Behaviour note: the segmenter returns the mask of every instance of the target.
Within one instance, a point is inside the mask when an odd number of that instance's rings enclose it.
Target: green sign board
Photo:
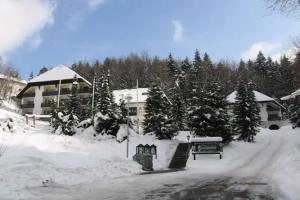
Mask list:
[[[194,148],[196,149],[194,150],[192,150],[198,153],[218,153],[219,151],[219,144],[217,143],[204,143],[200,144],[195,144]]]
[[[223,152],[223,146],[221,142],[193,142],[192,145],[192,152],[194,156],[194,157],[194,161],[196,157],[195,156],[197,154],[220,154],[220,158],[222,158],[221,152]]]

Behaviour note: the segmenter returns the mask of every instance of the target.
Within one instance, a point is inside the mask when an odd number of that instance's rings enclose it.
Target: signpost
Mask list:
[[[150,146],[151,145],[146,144],[146,145],[139,144],[136,148],[136,153],[133,157],[134,160],[143,166],[143,170],[148,171],[152,171],[153,169],[153,157],[154,155],[156,159],[157,157],[157,148],[154,144]]]
[[[223,148],[222,138],[216,137],[206,137],[204,138],[193,138],[192,141],[192,152],[194,160],[196,160],[196,154],[219,154],[220,159],[222,159],[223,155],[222,156]]]

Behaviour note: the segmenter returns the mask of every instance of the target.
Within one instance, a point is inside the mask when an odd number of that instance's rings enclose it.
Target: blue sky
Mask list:
[[[93,61],[97,59],[103,60],[107,56],[119,57],[133,53],[147,52],[151,56],[166,57],[170,51],[175,57],[182,58],[187,56],[192,57],[196,47],[202,52],[208,52],[215,62],[221,59],[232,59],[237,61],[242,57],[246,59],[253,58],[257,51],[262,50],[275,59],[289,50],[292,37],[300,33],[300,20],[274,14],[267,10],[264,0],[161,0],[26,0],[24,5],[17,0],[1,0],[0,5],[0,46],[0,54],[7,62],[11,63],[20,71],[22,78],[26,79],[32,70],[36,74],[42,66],[53,66],[59,64],[71,64],[76,61],[81,60]],[[1,14],[1,8],[5,10],[8,14]],[[16,16],[12,16],[8,13],[20,13]]]

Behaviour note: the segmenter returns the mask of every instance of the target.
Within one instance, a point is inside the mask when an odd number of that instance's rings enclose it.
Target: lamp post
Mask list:
[[[130,124],[129,117],[129,105],[130,101],[132,98],[132,96],[130,95],[126,95],[125,99],[127,100],[127,139],[126,154],[127,159],[129,156],[129,122]]]
[[[187,138],[189,144],[190,136],[191,135],[187,135]]]

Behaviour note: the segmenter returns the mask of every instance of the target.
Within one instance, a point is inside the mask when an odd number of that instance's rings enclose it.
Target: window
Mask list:
[[[129,107],[129,116],[136,116],[137,114],[137,107]]]

